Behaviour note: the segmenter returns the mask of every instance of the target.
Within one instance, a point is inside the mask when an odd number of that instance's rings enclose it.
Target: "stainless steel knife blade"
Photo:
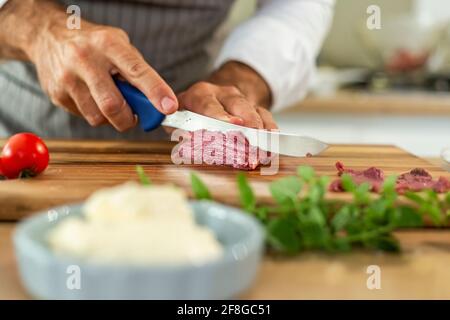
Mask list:
[[[166,117],[162,125],[187,131],[195,131],[203,129],[210,131],[239,131],[243,133],[249,141],[250,144],[263,150],[274,153],[297,157],[304,157],[308,155],[316,155],[328,148],[327,144],[316,139],[310,137],[273,131],[260,130],[232,124],[195,113],[186,110],[180,111]]]

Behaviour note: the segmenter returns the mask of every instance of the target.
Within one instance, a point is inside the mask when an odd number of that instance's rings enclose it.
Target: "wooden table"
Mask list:
[[[137,180],[136,164],[142,165],[146,172],[155,183],[175,183],[190,193],[189,174],[194,170],[202,177],[210,188],[215,199],[230,204],[238,204],[239,200],[235,186],[236,174],[240,171],[221,166],[189,165],[176,166],[172,163],[170,154],[174,144],[169,142],[79,141],[63,141],[53,140],[47,142],[51,155],[51,164],[45,173],[33,179],[0,181],[0,220],[17,220],[35,211],[58,205],[82,201],[92,193],[100,188],[119,184],[129,180]],[[269,197],[269,183],[280,177],[294,174],[297,167],[301,165],[309,165],[315,168],[318,174],[336,177],[335,162],[342,161],[348,168],[361,169],[373,166],[383,169],[386,175],[400,174],[416,167],[424,168],[436,177],[440,175],[450,177],[450,173],[437,166],[393,146],[381,145],[334,145],[318,156],[306,158],[280,157],[277,174],[262,176],[259,170],[249,172],[248,177],[261,201],[267,201]],[[327,197],[349,199],[348,195],[331,193]]]
[[[397,233],[405,252],[400,255],[394,255],[372,252],[360,252],[349,254],[330,255],[307,253],[294,258],[285,258],[265,257],[260,272],[252,288],[240,297],[246,299],[450,299],[450,232],[446,230],[414,230]],[[0,300],[7,299],[26,299],[30,298],[21,286],[12,247],[11,236],[15,223],[0,223]],[[368,290],[366,284],[368,276],[366,272],[369,265],[379,265],[381,272],[381,289]]]
[[[234,180],[237,171],[222,167],[186,166],[174,166],[170,161],[171,143],[159,142],[138,143],[124,142],[48,141],[53,160],[46,173],[36,179],[0,182],[0,221],[0,276],[0,299],[29,298],[20,285],[11,240],[11,234],[17,220],[37,210],[64,203],[81,201],[96,189],[136,178],[135,165],[142,164],[155,183],[171,182],[189,190],[189,171],[195,169],[212,188],[214,198],[232,204],[237,202]],[[308,253],[292,258],[265,257],[259,276],[254,285],[242,298],[259,299],[350,298],[450,298],[450,231],[446,229],[423,229],[397,232],[405,251],[403,255],[392,255],[373,252],[358,252],[350,254],[332,255]],[[333,164],[339,159],[350,167],[357,169],[375,165],[385,170],[386,174],[399,174],[415,167],[423,167],[434,175],[443,175],[449,177],[449,173],[436,166],[392,146],[356,146],[342,145],[331,147],[320,156],[309,158],[281,158],[279,172],[276,176],[260,176],[258,170],[247,174],[259,197],[263,200],[268,194],[268,183],[278,177],[293,173],[297,165],[312,165],[319,174],[334,176],[336,172]],[[378,265],[381,269],[381,290],[369,290],[366,286],[368,265]],[[344,198],[345,195],[330,195]]]

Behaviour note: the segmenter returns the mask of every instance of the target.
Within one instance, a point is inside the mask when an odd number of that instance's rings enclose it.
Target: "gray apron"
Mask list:
[[[66,5],[75,4],[80,6],[82,18],[101,24],[123,28],[129,35],[132,43],[138,48],[145,58],[161,75],[176,92],[186,89],[190,84],[204,77],[209,60],[206,47],[220,23],[224,20],[234,0],[124,0],[120,1],[80,0],[62,0]],[[107,139],[162,139],[165,135],[161,127],[150,134],[143,133],[138,127],[125,133],[119,133],[109,126],[92,128],[81,118],[72,115],[53,105],[40,87],[34,66],[30,63],[11,61],[0,65],[0,137],[5,137],[18,132],[33,132],[43,137]]]

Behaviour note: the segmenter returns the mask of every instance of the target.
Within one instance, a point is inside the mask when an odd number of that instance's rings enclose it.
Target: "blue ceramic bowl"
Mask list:
[[[14,235],[14,243],[16,255],[23,284],[33,297],[43,299],[225,299],[234,297],[250,286],[257,273],[263,251],[264,237],[263,229],[256,219],[238,209],[207,201],[195,201],[191,203],[197,222],[211,229],[224,248],[224,255],[219,259],[199,266],[193,265],[165,266],[138,266],[89,263],[73,257],[63,257],[53,254],[46,241],[46,234],[58,223],[68,216],[81,215],[81,204],[56,208],[49,211],[41,212],[20,223]]]

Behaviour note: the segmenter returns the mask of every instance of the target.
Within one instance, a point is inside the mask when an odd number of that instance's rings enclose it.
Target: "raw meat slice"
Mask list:
[[[396,189],[398,193],[403,193],[407,191],[421,191],[427,189],[432,189],[438,193],[442,193],[450,191],[450,181],[446,178],[441,176],[437,180],[433,180],[432,176],[425,170],[421,168],[415,168],[409,172],[401,175],[397,178],[397,184]]]
[[[369,183],[371,187],[370,190],[374,192],[379,192],[383,183],[384,179],[384,175],[383,171],[377,168],[373,167],[362,171],[358,171],[350,169],[346,169],[341,162],[336,162],[335,165],[338,171],[338,175],[341,176],[345,173],[350,175],[353,179],[356,184],[359,185],[365,182]],[[329,187],[330,191],[336,192],[340,192],[344,191],[341,181],[341,179],[336,179],[331,183]]]
[[[254,170],[262,164],[264,165],[270,163],[271,157],[269,153],[251,145],[243,133],[236,131],[221,132],[215,131],[200,130],[193,132],[186,132],[182,135],[183,139],[179,145],[175,148],[172,154],[172,161],[176,156],[179,161],[173,161],[178,164],[194,164],[223,165],[230,166],[236,169],[245,170]]]
[[[441,176],[434,185],[433,188],[437,193],[444,193],[450,191],[450,180],[446,178]]]
[[[421,168],[415,168],[409,172],[401,174],[397,179],[396,184],[396,191],[401,194],[407,191],[413,191],[415,192],[427,189],[432,189],[439,193],[444,193],[450,190],[450,182],[447,178],[442,176],[437,179],[439,180],[433,180],[433,177],[425,170]],[[365,182],[369,183],[373,192],[380,192],[384,181],[384,174],[382,170],[374,167],[369,168],[365,170],[359,171],[345,168],[341,162],[337,162],[336,167],[338,171],[338,175],[341,176],[345,173],[351,175],[355,183],[359,185]],[[329,190],[333,192],[341,192],[345,191],[342,185],[341,179],[336,179],[329,185]]]

